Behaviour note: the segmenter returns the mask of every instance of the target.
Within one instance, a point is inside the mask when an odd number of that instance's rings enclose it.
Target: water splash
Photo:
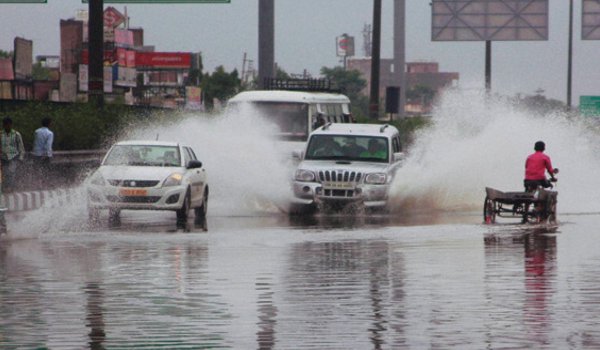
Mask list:
[[[290,150],[272,136],[276,133],[275,125],[263,120],[249,105],[241,108],[235,113],[226,113],[215,115],[189,113],[177,121],[160,127],[152,126],[132,132],[128,137],[132,139],[155,139],[158,134],[159,139],[180,142],[191,146],[207,170],[210,189],[209,215],[252,215],[270,213],[279,213],[286,210],[291,194],[290,180],[293,169]]]
[[[557,188],[559,192],[559,212],[600,212],[599,191],[593,181],[593,175],[600,172],[600,164],[594,134],[583,119],[574,120],[561,113],[537,116],[514,105],[511,101],[486,98],[484,93],[452,90],[444,93],[434,111],[433,126],[419,134],[404,167],[400,170],[393,184],[392,203],[396,210],[478,210],[482,207],[486,186],[506,191],[521,191],[526,156],[533,152],[533,144],[540,139],[546,141],[546,152],[561,171]]]

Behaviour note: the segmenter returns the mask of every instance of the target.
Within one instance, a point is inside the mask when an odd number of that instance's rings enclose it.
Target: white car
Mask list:
[[[206,171],[191,148],[174,142],[148,141],[125,141],[114,144],[107,153],[100,166],[87,180],[88,208],[90,218],[98,219],[100,209],[108,209],[110,220],[119,220],[121,210],[169,210],[176,211],[178,221],[187,221],[189,210],[193,208],[197,218],[206,216],[208,203],[209,190]]]
[[[311,133],[304,152],[297,155],[301,160],[294,175],[292,211],[302,211],[322,205],[340,207],[352,203],[359,204],[367,208],[376,208],[385,209],[387,205],[389,188],[395,173],[402,164],[404,157],[401,147],[399,131],[393,126],[372,124],[336,124],[329,123]]]

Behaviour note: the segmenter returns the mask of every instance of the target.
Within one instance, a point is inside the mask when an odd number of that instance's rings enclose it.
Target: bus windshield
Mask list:
[[[303,103],[279,102],[260,102],[256,101],[250,103],[254,107],[259,115],[274,123],[279,127],[280,135],[285,138],[296,139],[306,139],[309,133],[308,116],[308,105]]]

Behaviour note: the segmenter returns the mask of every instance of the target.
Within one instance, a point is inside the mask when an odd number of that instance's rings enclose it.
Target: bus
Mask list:
[[[249,105],[260,115],[273,122],[279,127],[279,135],[283,140],[298,141],[306,141],[311,131],[328,122],[335,123],[349,123],[353,122],[350,110],[350,101],[348,97],[342,94],[331,92],[309,91],[267,90],[257,90],[255,91],[245,91],[237,94],[228,101],[227,110],[234,111]]]

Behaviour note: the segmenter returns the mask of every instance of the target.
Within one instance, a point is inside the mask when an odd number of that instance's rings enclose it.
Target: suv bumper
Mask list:
[[[295,181],[293,185],[294,198],[292,203],[297,204],[303,204],[307,205],[323,203],[360,203],[366,207],[383,207],[387,205],[388,193],[389,185],[377,185],[359,184],[353,188],[339,189],[333,189],[323,188],[322,184],[313,182],[301,182]]]

